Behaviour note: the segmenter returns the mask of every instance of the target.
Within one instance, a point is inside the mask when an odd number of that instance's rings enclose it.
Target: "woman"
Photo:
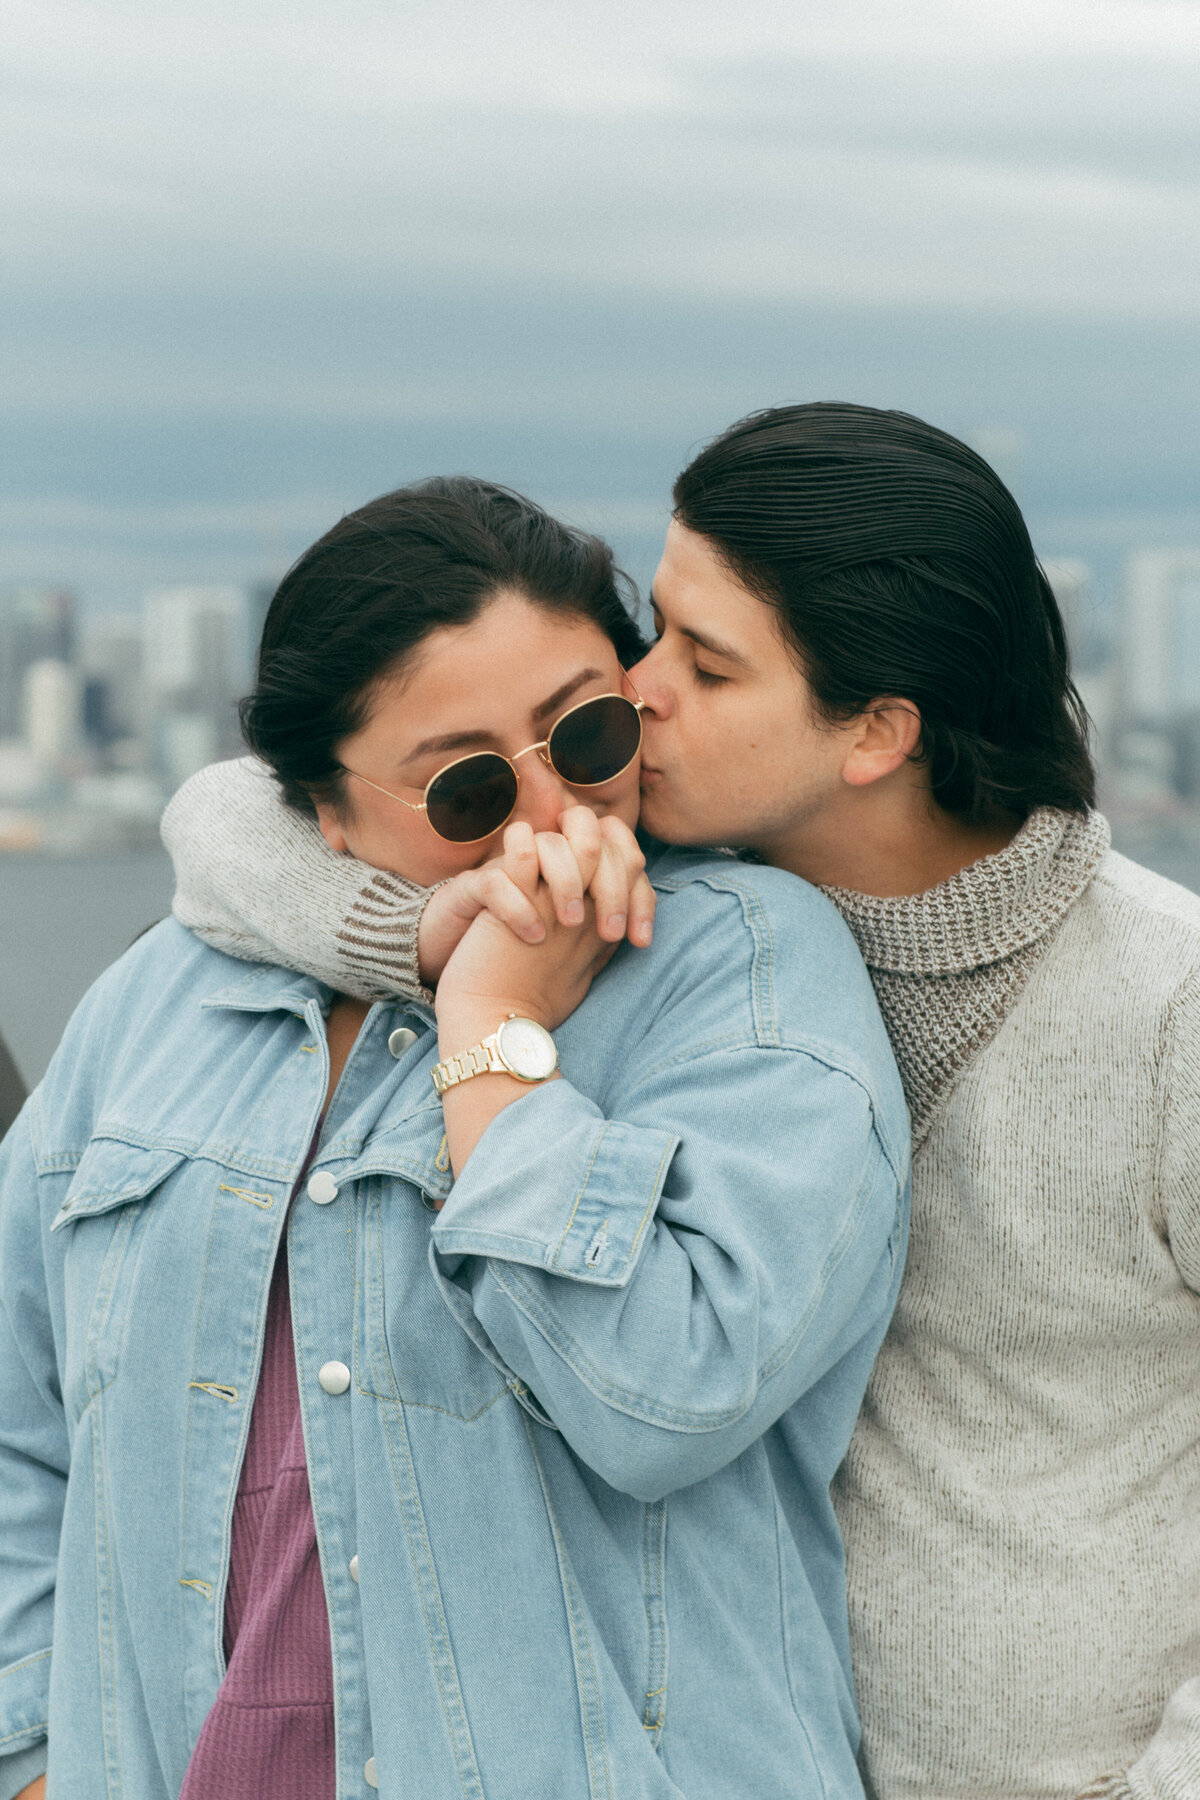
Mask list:
[[[601,911],[637,881],[614,860],[636,815],[638,717],[618,660],[632,648],[607,552],[500,489],[461,479],[390,494],[335,526],[285,577],[268,616],[246,730],[290,802],[314,812],[328,846],[411,888],[458,880],[435,999],[366,1003],[283,966],[238,964],[170,920],[140,941],[93,989],[4,1147],[0,1169],[1,1761],[2,1800],[49,1772],[51,1796],[287,1795],[660,1796],[859,1794],[840,1552],[828,1491],[894,1298],[904,1235],[907,1153],[903,1101],[864,969],[832,908],[802,883],[727,859],[660,851],[649,868],[659,905],[650,950],[559,919],[596,864]],[[583,795],[602,817],[593,835],[533,836]],[[511,820],[503,869],[486,871]]]

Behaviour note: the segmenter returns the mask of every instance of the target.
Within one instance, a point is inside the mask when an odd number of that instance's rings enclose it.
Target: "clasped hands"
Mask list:
[[[508,1010],[534,1018],[552,1030],[583,1000],[593,979],[626,937],[634,946],[648,947],[652,937],[656,896],[644,871],[645,859],[632,830],[615,816],[599,817],[578,804],[562,812],[559,832],[534,832],[527,822],[516,821],[505,830],[501,856],[455,877],[435,890],[426,906],[419,929],[418,948],[421,980],[437,989],[437,1014],[476,1015],[491,1031]]]

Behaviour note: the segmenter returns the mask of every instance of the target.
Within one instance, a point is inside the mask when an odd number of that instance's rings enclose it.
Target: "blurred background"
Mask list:
[[[1200,27],[1196,0],[905,0],[377,0],[173,0],[9,0],[0,131],[4,426],[0,490],[0,1027],[26,1080],[37,1079],[83,986],[171,901],[156,823],[166,796],[199,765],[238,750],[233,708],[272,586],[294,555],[349,507],[415,476],[468,469],[519,487],[562,515],[606,534],[641,585],[653,572],[674,474],[697,446],[747,410],[788,400],[843,399],[912,410],[972,442],[1013,487],[1065,610],[1118,846],[1187,884],[1200,887]]]

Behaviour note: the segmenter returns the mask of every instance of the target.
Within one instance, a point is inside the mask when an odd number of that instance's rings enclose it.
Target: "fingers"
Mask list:
[[[532,828],[527,821],[515,821],[506,828],[503,839],[503,855],[495,862],[484,867],[501,866],[519,889],[531,898],[536,890],[541,874],[537,842]]]
[[[655,905],[653,889],[644,873],[645,858],[632,831],[617,818],[609,816],[599,822],[602,845],[602,855],[591,885],[590,893],[595,905],[598,927],[601,937],[610,942],[618,942],[627,935],[634,944],[644,947],[651,942]]]
[[[597,929],[604,940],[616,943],[625,936],[632,876],[618,844],[606,836],[602,840],[602,854],[591,884],[590,892],[595,906]]]
[[[477,911],[486,911],[509,928],[524,941],[531,943],[541,942],[545,935],[545,926],[533,902],[510,872],[506,860],[487,864],[456,878],[456,884],[461,884],[463,900],[474,904]],[[534,889],[537,882],[537,858],[534,850]],[[519,875],[523,870],[519,860],[516,866]]]
[[[602,855],[603,848],[599,821],[588,807],[574,805],[559,816],[560,831],[535,834],[541,875],[546,884],[559,922],[571,926],[582,924],[584,916],[584,899]]]
[[[630,892],[629,901],[627,934],[631,943],[640,948],[647,948],[652,943],[656,905],[656,894],[644,871],[638,875]]]
[[[644,856],[632,830],[614,815],[599,818],[586,806],[566,808],[560,818],[560,831],[534,833],[526,821],[514,822],[505,831],[502,857],[471,874],[471,895],[528,941],[537,941],[534,906],[521,907],[515,894],[531,902],[539,896],[539,882],[559,924],[576,927],[584,922],[587,900],[592,900],[599,936],[612,945],[628,936],[631,943],[644,948],[652,941],[656,899],[644,869]],[[495,906],[479,884],[494,881]]]
[[[571,845],[564,836],[557,833],[543,832],[536,835],[536,845],[541,874],[552,899],[556,916],[562,925],[574,926],[583,923],[585,885],[584,876]]]
[[[584,891],[589,888],[602,855],[603,843],[601,821],[588,806],[576,805],[563,811],[559,819],[559,829],[570,847],[580,870]]]

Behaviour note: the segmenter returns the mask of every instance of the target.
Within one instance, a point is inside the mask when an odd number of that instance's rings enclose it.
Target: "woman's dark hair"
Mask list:
[[[883,696],[907,697],[921,713],[918,758],[928,766],[933,796],[947,810],[979,822],[1001,811],[1023,817],[1040,804],[1081,812],[1094,804],[1094,773],[1088,749],[1086,712],[1071,681],[1062,619],[1014,499],[989,466],[966,445],[910,415],[845,404],[817,403],[766,410],[740,421],[698,454],[675,482],[675,518],[709,540],[736,580],[774,607],[826,719],[849,719]]]
[[[240,706],[243,733],[250,748],[273,769],[288,804],[311,813],[314,799],[340,800],[342,771],[334,746],[364,724],[375,684],[399,665],[432,630],[472,622],[500,590],[515,590],[534,604],[591,620],[610,638],[623,665],[637,661],[646,648],[622,596],[634,592],[603,540],[563,525],[526,498],[492,483],[468,477],[436,478],[383,495],[343,518],[300,557],[281,581],[268,610],[259,650],[256,687]]]

